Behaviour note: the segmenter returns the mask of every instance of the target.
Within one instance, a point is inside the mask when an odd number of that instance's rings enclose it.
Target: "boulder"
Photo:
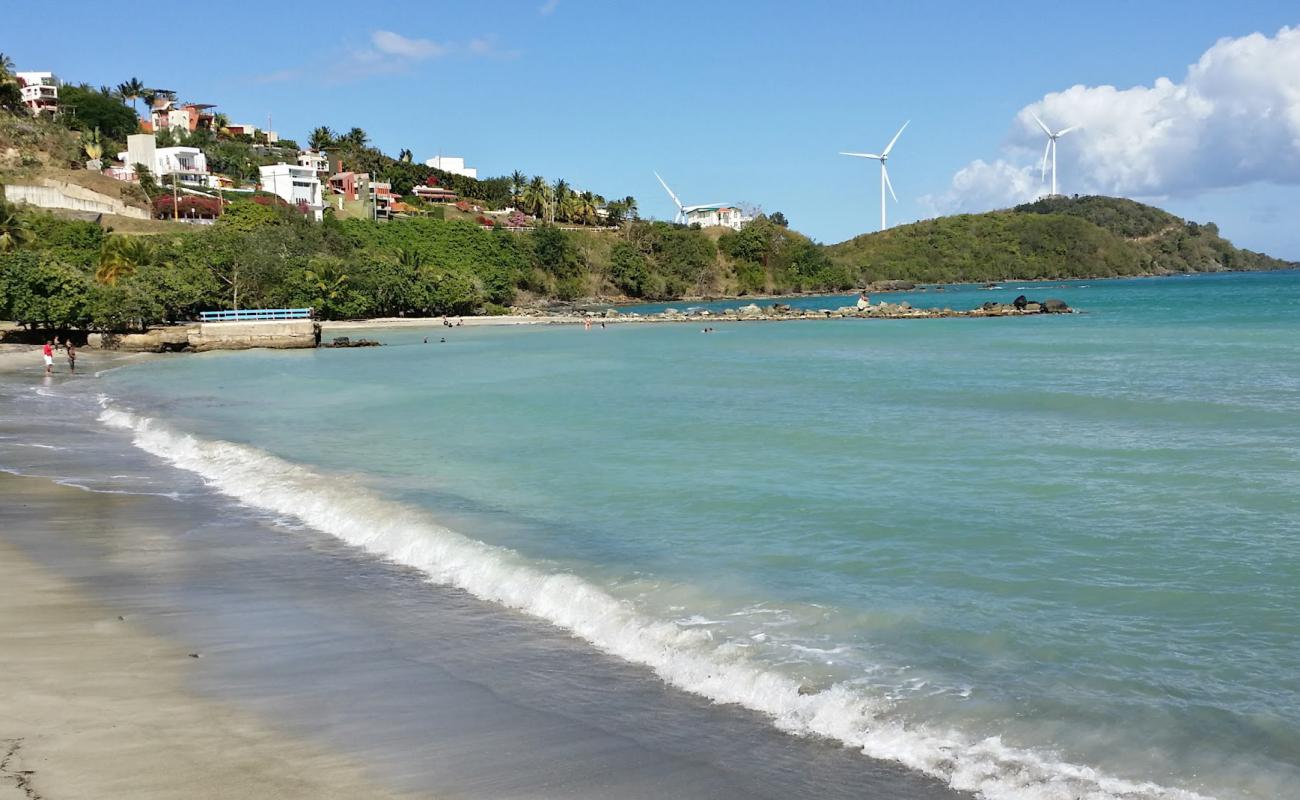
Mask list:
[[[738,309],[737,312],[741,317],[748,318],[753,318],[761,316],[763,313],[761,308],[754,304],[749,304]]]
[[[1064,301],[1054,298],[1048,298],[1042,302],[1042,310],[1046,313],[1070,313],[1071,309]]]
[[[1042,306],[1036,302],[1029,302],[1024,306],[1022,310],[1027,313],[1035,314],[1042,312]]]
[[[1013,301],[1012,305],[1018,310],[1024,310],[1029,301],[1027,299],[1025,295],[1020,295]]]

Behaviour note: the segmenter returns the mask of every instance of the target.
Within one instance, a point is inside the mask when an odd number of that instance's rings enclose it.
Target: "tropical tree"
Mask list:
[[[308,141],[309,145],[313,150],[320,151],[325,149],[334,144],[336,137],[335,132],[330,128],[326,126],[318,126],[310,133]]]
[[[82,136],[82,146],[88,158],[93,162],[100,162],[104,149],[100,128],[96,128]]]
[[[213,126],[216,132],[221,133],[227,132],[230,122],[228,115],[219,111],[213,118]]]
[[[354,127],[341,137],[342,141],[357,148],[364,148],[367,144],[369,140],[368,135],[364,130],[358,127]]]
[[[138,111],[137,102],[142,96],[146,88],[144,84],[137,77],[133,77],[128,80],[118,85],[117,90],[120,96],[125,100],[130,101],[134,110]]]
[[[398,157],[398,161],[407,164],[413,163],[413,155],[411,150],[403,148],[399,152]]]
[[[337,309],[347,287],[349,279],[344,262],[339,257],[323,254],[312,256],[304,275],[315,294],[318,309],[324,316],[332,316]]]
[[[30,240],[30,232],[25,221],[18,213],[15,207],[5,202],[3,195],[2,187],[0,187],[0,252],[12,251],[25,244]]]
[[[527,184],[527,176],[519,170],[515,170],[509,177],[511,189],[511,197],[512,203],[519,205],[521,202],[521,196],[523,191]]]
[[[101,249],[99,264],[95,277],[99,283],[111,286],[134,273],[137,269],[154,263],[156,254],[150,242],[141,237],[117,234],[105,239]]]
[[[521,193],[521,204],[528,213],[535,217],[542,217],[545,211],[548,200],[549,185],[542,176],[534,176],[528,183]]]
[[[15,65],[12,59],[4,53],[0,51],[0,82],[6,81],[11,78],[15,69]]]
[[[570,206],[569,196],[572,191],[567,181],[563,179],[558,179],[552,188],[550,203],[550,222],[555,223],[557,216],[566,217]]]

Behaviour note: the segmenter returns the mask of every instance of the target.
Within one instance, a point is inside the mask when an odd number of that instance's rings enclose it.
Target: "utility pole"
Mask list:
[[[179,217],[178,210],[178,200],[177,177],[176,171],[172,171],[173,185],[173,221],[177,221]]]

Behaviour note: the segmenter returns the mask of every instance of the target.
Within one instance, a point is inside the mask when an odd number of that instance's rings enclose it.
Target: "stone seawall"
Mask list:
[[[142,333],[122,334],[89,334],[87,343],[88,347],[135,352],[238,350],[258,348],[279,349],[315,348],[320,342],[320,324],[312,320],[292,320],[286,321],[222,322],[160,327]]]

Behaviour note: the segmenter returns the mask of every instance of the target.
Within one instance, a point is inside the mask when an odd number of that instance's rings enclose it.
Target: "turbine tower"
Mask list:
[[[657,172],[653,173],[668,194],[677,208],[677,212],[674,217],[674,222],[687,223],[686,209],[679,199]]]
[[[1054,133],[1031,111],[1031,115],[1048,138],[1044,154],[1040,176],[1040,181],[1045,179],[1048,157],[1051,156],[1052,173],[1051,196],[1055,196],[1057,192],[1057,159],[1056,154],[1058,138],[1076,129],[1079,126],[1071,126]]]
[[[878,160],[881,168],[881,231],[885,230],[887,226],[886,221],[886,200],[885,193],[887,188],[896,203],[897,198],[888,175],[886,163],[895,144],[911,120],[905,122],[888,144],[881,154],[858,153],[852,152],[843,152],[839,154],[850,156]]]

